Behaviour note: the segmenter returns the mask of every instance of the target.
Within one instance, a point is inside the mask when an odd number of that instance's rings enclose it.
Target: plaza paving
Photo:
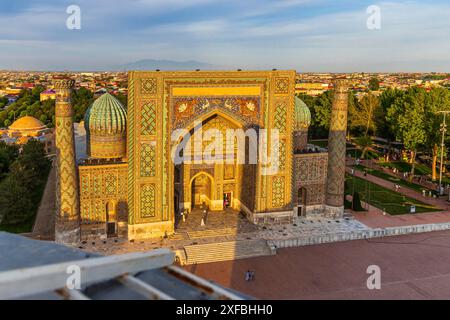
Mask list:
[[[159,239],[131,242],[120,239],[109,239],[102,241],[87,242],[82,244],[80,248],[93,252],[99,252],[103,254],[113,254],[137,251],[144,251],[154,249],[160,247],[165,247],[173,249],[180,249],[188,245],[202,244],[228,241],[264,239],[264,240],[287,239],[319,235],[340,233],[364,230],[369,228],[356,219],[348,218],[334,220],[330,219],[309,219],[298,218],[293,224],[285,225],[273,225],[265,227],[251,224],[244,216],[233,210],[229,209],[221,212],[212,212],[208,213],[205,226],[201,226],[201,220],[204,214],[199,210],[193,211],[188,217],[185,222],[179,221],[175,235],[165,239]]]
[[[360,240],[277,250],[277,255],[239,260],[186,266],[186,269],[205,278],[260,299],[450,299],[450,230],[423,234],[417,234],[377,239]],[[366,272],[368,265],[378,265],[381,270],[381,290],[367,290],[366,281],[369,276]],[[255,270],[255,280],[251,282],[244,281],[244,273],[248,270]]]

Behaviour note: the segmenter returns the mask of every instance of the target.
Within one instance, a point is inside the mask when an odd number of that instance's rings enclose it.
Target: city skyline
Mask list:
[[[190,1],[136,1],[124,3],[117,1],[62,1],[40,0],[32,3],[21,1],[0,4],[1,16],[4,26],[0,32],[0,39],[3,49],[0,53],[0,69],[49,71],[60,70],[87,71],[106,70],[119,70],[124,66],[144,59],[165,60],[176,62],[194,60],[208,65],[207,69],[295,69],[300,72],[450,72],[450,60],[446,54],[450,49],[450,44],[444,41],[450,27],[449,19],[450,5],[444,1],[342,1],[337,4],[327,0],[245,1],[247,2],[198,0]],[[66,20],[71,15],[65,12],[70,5],[78,5],[81,10],[81,30],[69,30],[66,26]],[[367,7],[377,5],[381,11],[381,30],[371,30],[367,29]]]

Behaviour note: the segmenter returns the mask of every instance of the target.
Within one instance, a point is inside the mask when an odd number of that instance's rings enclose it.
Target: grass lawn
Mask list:
[[[362,201],[367,202],[376,207],[392,215],[410,214],[410,205],[416,205],[416,213],[440,211],[440,210],[432,206],[411,198],[405,196],[397,192],[385,188],[360,178],[347,175],[346,178],[346,194],[352,194],[353,190],[359,193]]]
[[[408,163],[403,161],[396,161],[394,162],[390,162],[384,163],[380,162],[379,165],[389,168],[394,169],[392,168],[397,168],[399,172],[410,172],[411,170],[411,164]],[[431,168],[428,166],[424,164],[418,163],[416,163],[415,170],[415,175],[431,175]],[[443,175],[442,179],[443,183],[448,184],[450,184],[450,178],[447,177]],[[437,170],[437,174],[439,175],[439,170]]]
[[[354,168],[362,172],[365,170],[370,174],[377,177],[401,186],[407,187],[421,193],[423,189],[427,190],[435,191],[415,183],[404,180],[390,175],[386,173],[379,170],[373,169],[371,169],[362,165],[355,165]]]

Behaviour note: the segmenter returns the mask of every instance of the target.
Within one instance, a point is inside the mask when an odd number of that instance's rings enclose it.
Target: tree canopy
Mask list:
[[[2,195],[0,198],[0,225],[10,225],[27,224],[31,226],[38,208],[51,166],[51,162],[45,157],[45,152],[44,145],[38,141],[33,139],[23,146],[20,154],[13,148],[8,148],[0,144],[0,156],[6,154],[10,163],[7,172],[0,179],[0,190],[2,190]]]
[[[40,93],[45,90],[43,87],[37,86],[30,90],[25,89],[21,91],[17,100],[0,112],[0,127],[7,127],[13,123],[17,119],[27,115],[35,117],[51,128],[55,126],[55,100],[51,99],[40,101]],[[72,96],[72,102],[74,110],[74,121],[78,122],[82,120],[88,107],[92,104],[94,100],[92,92],[85,88],[81,88],[77,90],[74,90]],[[126,95],[121,94],[117,98],[126,105]],[[1,107],[2,100],[0,100],[0,105]]]
[[[369,90],[373,91],[377,91],[380,90],[380,82],[378,78],[376,77],[372,77],[369,81],[369,87],[368,85]]]

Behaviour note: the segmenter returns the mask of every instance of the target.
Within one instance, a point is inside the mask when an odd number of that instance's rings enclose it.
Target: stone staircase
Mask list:
[[[186,259],[185,264],[193,264],[208,263],[222,261],[227,261],[247,258],[259,256],[271,255],[276,254],[275,250],[269,246],[266,240],[259,239],[261,240],[250,240],[234,241],[213,243],[184,246],[185,255]]]
[[[219,229],[212,229],[204,230],[190,231],[189,230],[188,235],[190,239],[196,239],[212,237],[213,237],[234,236],[238,234],[238,230],[235,228],[223,228]]]

